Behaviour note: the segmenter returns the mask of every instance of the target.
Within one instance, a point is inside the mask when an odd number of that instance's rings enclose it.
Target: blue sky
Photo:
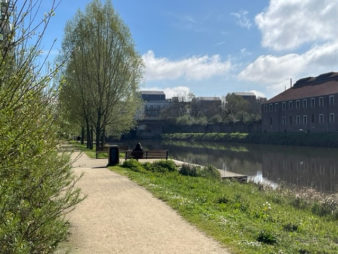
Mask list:
[[[197,96],[223,96],[230,92],[245,91],[254,91],[269,98],[289,87],[289,78],[295,81],[300,78],[338,70],[338,15],[338,1],[326,0],[262,0],[258,1],[242,0],[230,1],[216,0],[114,0],[113,6],[130,30],[135,42],[136,49],[143,58],[145,64],[144,79],[140,85],[140,89],[163,89],[168,97],[193,93]],[[63,0],[57,10],[47,32],[43,47],[47,48],[56,37],[57,41],[53,52],[56,53],[62,41],[65,23],[74,16],[78,9],[84,10],[90,0]],[[49,2],[45,0],[43,8],[47,8]]]

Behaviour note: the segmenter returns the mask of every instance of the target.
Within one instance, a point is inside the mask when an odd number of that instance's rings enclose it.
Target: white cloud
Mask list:
[[[266,55],[260,56],[252,63],[248,65],[245,69],[241,71],[238,77],[242,80],[245,80],[263,84],[269,84],[273,88],[279,89],[284,88],[286,82],[291,76],[296,82],[296,79],[304,77],[317,75],[324,72],[337,71],[338,67],[338,42],[336,43],[328,43],[318,46],[314,46],[313,48],[302,54],[296,54],[294,53],[281,56]]]
[[[296,48],[308,42],[322,42],[337,41],[338,35],[338,31],[337,27],[338,21],[338,1],[326,0],[270,0],[269,6],[265,11],[258,14],[255,19],[257,25],[262,33],[262,46],[277,50],[287,50]]]
[[[252,24],[248,17],[247,18],[248,12],[249,11],[244,10],[240,10],[242,11],[230,13],[230,15],[235,17],[237,20],[237,24],[242,27],[248,29],[250,29],[252,25]]]
[[[163,91],[165,94],[167,99],[169,99],[173,97],[182,97],[187,98],[190,92],[191,92],[189,87],[183,86],[177,86],[179,87],[167,88],[162,89],[157,87],[149,88],[145,88],[140,90],[145,90],[150,91],[148,90]]]
[[[227,61],[222,61],[219,55],[207,56],[195,56],[181,60],[177,61],[171,61],[166,58],[156,58],[154,52],[150,50],[142,56],[145,66],[145,81],[166,80],[173,80],[183,78],[189,80],[201,80],[210,78],[216,76],[221,76],[226,74],[231,68],[231,63],[228,59]]]
[[[182,86],[178,86],[180,87],[168,88],[163,89],[164,93],[166,94],[166,98],[179,97],[187,98],[189,93],[190,93],[190,88],[188,87]]]

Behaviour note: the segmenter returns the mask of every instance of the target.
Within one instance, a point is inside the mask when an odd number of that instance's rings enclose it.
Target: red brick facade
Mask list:
[[[333,132],[338,131],[338,73],[327,73],[314,78],[309,78],[298,80],[293,87],[274,97],[262,105],[262,130],[265,132],[297,132],[301,131],[308,132]]]

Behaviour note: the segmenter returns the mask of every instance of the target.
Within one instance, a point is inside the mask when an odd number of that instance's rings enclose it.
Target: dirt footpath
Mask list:
[[[78,175],[86,173],[77,184],[88,197],[70,214],[71,234],[68,245],[71,246],[70,253],[92,254],[97,253],[167,253],[229,253],[221,247],[217,242],[209,238],[185,221],[173,210],[163,202],[155,198],[147,191],[125,177],[110,171],[104,167],[108,160],[89,159],[84,153],[74,164],[74,172]]]

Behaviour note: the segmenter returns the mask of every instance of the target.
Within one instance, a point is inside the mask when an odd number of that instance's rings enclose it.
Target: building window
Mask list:
[[[303,124],[306,125],[307,125],[307,115],[303,115]]]
[[[314,123],[315,121],[315,115],[313,113],[311,116],[311,122]]]
[[[286,117],[284,115],[282,118],[282,125],[286,125]]]
[[[323,97],[319,97],[319,107],[323,107],[324,105],[324,98]]]
[[[302,101],[302,105],[305,110],[307,107],[307,100],[306,99]]]
[[[319,122],[320,124],[324,124],[324,114],[319,114]]]
[[[297,115],[296,118],[296,124],[299,125],[300,125],[300,115]]]
[[[264,106],[264,111],[267,112],[268,112],[268,105],[266,103]]]
[[[282,105],[282,110],[285,111],[286,109],[286,102],[283,102]]]
[[[289,123],[291,127],[292,124],[292,116],[289,116]]]
[[[334,123],[335,121],[335,114],[334,113],[330,113],[329,117],[329,121],[330,123]]]
[[[270,104],[269,107],[269,111],[272,112],[273,112],[273,104]]]
[[[296,108],[299,109],[300,107],[300,100],[297,100],[296,103]]]
[[[278,103],[275,103],[275,112],[279,111],[278,110]]]
[[[272,117],[270,117],[270,125],[272,125]]]
[[[315,98],[311,98],[311,107],[314,108],[315,106]]]
[[[292,101],[289,101],[288,104],[290,111],[292,109],[293,105]]]
[[[330,95],[329,98],[329,105],[334,105],[334,95]]]

